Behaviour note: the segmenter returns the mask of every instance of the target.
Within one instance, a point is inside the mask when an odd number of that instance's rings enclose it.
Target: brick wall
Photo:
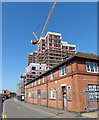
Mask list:
[[[36,82],[37,86],[34,87],[30,85],[31,86],[27,89],[26,90],[27,93],[33,91],[37,91],[39,89],[45,89],[47,94],[46,95],[46,99],[42,99],[40,100],[40,104],[43,105],[50,107],[56,108],[63,109],[63,102],[62,91],[61,94],[61,98],[59,99],[58,93],[58,89],[61,88],[62,90],[62,85],[66,85],[66,108],[68,111],[72,111],[81,112],[86,111],[86,105],[84,95],[84,90],[87,89],[88,89],[88,84],[97,84],[99,85],[97,82],[98,79],[99,81],[99,74],[97,73],[90,73],[86,72],[86,67],[85,63],[86,59],[79,58],[78,60],[77,58],[69,61],[65,64],[63,65],[66,65],[66,75],[61,77],[60,76],[59,71],[60,73],[59,68],[53,70],[54,74],[54,76],[53,80],[50,80],[50,73],[47,73],[44,77],[45,83],[42,83],[42,79],[40,85],[38,85],[38,81]],[[53,99],[53,100],[49,98],[50,92],[50,88],[56,88],[56,98],[58,99]],[[37,104],[38,104],[38,99],[37,101],[38,96],[37,95],[35,99],[26,97],[26,101],[30,103]],[[71,89],[71,100],[67,100],[68,96],[67,95],[67,86],[70,85]],[[91,61],[93,60],[89,60],[87,61]],[[99,68],[99,65],[98,66]]]

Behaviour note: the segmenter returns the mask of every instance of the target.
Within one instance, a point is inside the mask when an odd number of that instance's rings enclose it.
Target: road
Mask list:
[[[4,113],[7,119],[8,118],[56,118],[56,116],[50,113],[43,111],[38,110],[32,107],[33,106],[28,106],[27,104],[23,103],[20,102],[15,99],[8,99],[10,100],[6,100],[4,103]]]

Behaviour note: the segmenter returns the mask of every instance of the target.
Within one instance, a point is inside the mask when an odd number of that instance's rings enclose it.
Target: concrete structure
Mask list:
[[[22,78],[17,85],[17,96],[18,100],[23,101],[24,101],[25,97],[25,78]]]
[[[55,108],[62,109],[70,111],[82,112],[87,111],[96,110],[98,109],[99,99],[99,56],[98,56],[94,54],[79,52],[72,56],[71,56],[68,58],[63,62],[42,74],[30,82],[26,84],[25,89],[26,93],[26,97],[25,101],[30,103],[42,105]]]
[[[27,66],[26,71],[25,77],[26,75],[25,81],[26,83],[31,81],[32,80],[36,77],[40,75],[41,74],[42,74],[46,71],[48,70],[46,64],[35,63],[31,63],[29,64],[31,65]]]
[[[49,69],[50,69],[54,66],[58,64],[64,60],[67,58],[65,57],[67,57],[74,54],[76,51],[76,45],[72,45],[62,41],[62,35],[59,33],[49,32],[44,36],[46,37],[41,37],[38,43],[38,50],[34,52],[29,54],[28,57],[28,66],[31,63],[37,63],[46,64],[48,68]]]

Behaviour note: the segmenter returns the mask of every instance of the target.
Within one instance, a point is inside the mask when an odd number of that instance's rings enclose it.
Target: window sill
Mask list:
[[[99,73],[99,72],[95,72],[87,71],[89,73]]]
[[[56,100],[56,98],[49,98],[49,100]]]
[[[71,98],[70,100],[67,101],[71,102]]]
[[[60,75],[60,77],[62,77],[66,75],[67,74],[63,75]]]

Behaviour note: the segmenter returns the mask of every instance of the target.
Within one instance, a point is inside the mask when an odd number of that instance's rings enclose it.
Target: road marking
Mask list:
[[[3,102],[3,108],[2,119],[4,120],[8,117],[5,115],[5,104]]]
[[[5,120],[7,118],[6,115],[2,115],[2,119]]]

